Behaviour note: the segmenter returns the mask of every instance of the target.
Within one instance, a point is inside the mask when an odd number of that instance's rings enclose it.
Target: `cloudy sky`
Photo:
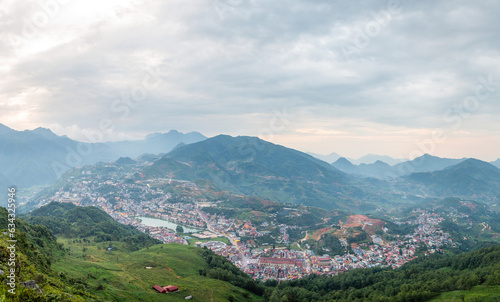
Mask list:
[[[18,130],[48,127],[58,134],[85,141],[96,139],[108,140],[139,139],[150,133],[176,129],[183,132],[198,131],[208,136],[221,134],[257,136],[296,149],[324,154],[335,152],[348,157],[358,157],[368,153],[386,154],[395,157],[415,157],[425,152],[448,157],[475,157],[491,161],[500,157],[500,18],[498,1],[364,1],[304,0],[300,1],[248,0],[139,1],[115,0],[98,1],[56,0],[24,1],[0,0],[0,123]]]

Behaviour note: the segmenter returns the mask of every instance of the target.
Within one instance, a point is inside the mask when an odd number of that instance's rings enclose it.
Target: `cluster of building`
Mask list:
[[[363,243],[352,248],[354,253],[334,256],[326,255],[316,255],[310,250],[265,249],[261,248],[253,249],[249,246],[240,243],[239,248],[222,244],[202,244],[217,253],[228,258],[245,272],[254,278],[263,280],[272,279],[277,279],[281,280],[299,278],[309,274],[335,275],[355,268],[384,267],[398,267],[416,258],[415,253],[419,246],[425,245],[431,253],[442,250],[438,249],[447,244],[452,244],[451,236],[443,231],[436,225],[443,220],[438,214],[422,211],[416,220],[405,222],[415,226],[414,233],[405,236],[401,239],[385,242],[381,237],[376,235],[372,236],[373,244]]]
[[[377,235],[371,235],[372,244],[365,243],[352,246],[353,253],[341,255],[316,255],[308,249],[291,250],[266,246],[256,247],[249,243],[240,242],[241,237],[257,238],[269,234],[269,229],[279,227],[279,236],[273,237],[276,243],[290,245],[288,230],[296,227],[283,224],[278,226],[271,221],[261,223],[259,229],[249,221],[241,221],[227,218],[223,215],[209,214],[203,211],[203,205],[207,200],[199,200],[189,193],[198,190],[195,184],[188,182],[177,182],[173,184],[171,179],[155,179],[139,181],[132,183],[101,177],[92,180],[88,179],[90,173],[84,173],[84,177],[75,181],[70,191],[59,191],[51,199],[83,205],[93,205],[102,208],[116,220],[124,224],[132,225],[141,231],[166,243],[174,243],[188,244],[187,240],[167,228],[144,225],[133,217],[145,216],[158,218],[187,226],[206,229],[197,238],[227,237],[231,245],[218,241],[209,241],[198,245],[208,248],[230,260],[253,278],[265,280],[270,279],[288,279],[299,278],[309,274],[318,274],[333,275],[353,269],[378,266],[385,267],[398,267],[415,258],[415,252],[419,246],[424,245],[432,252],[438,251],[443,245],[452,244],[450,235],[442,231],[437,225],[444,220],[438,215],[421,209],[416,219],[395,223],[415,225],[415,229],[413,233],[389,242]],[[158,183],[166,183],[177,186],[184,192],[183,198],[187,198],[189,202],[170,202],[173,196],[158,189]],[[342,244],[347,245],[346,238],[340,238]],[[390,230],[384,227],[384,233]]]

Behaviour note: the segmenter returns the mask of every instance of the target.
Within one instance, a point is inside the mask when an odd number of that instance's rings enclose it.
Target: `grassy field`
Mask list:
[[[107,301],[185,301],[186,296],[193,295],[192,301],[263,301],[261,298],[228,283],[200,276],[199,271],[206,264],[199,254],[200,250],[195,247],[176,244],[163,244],[133,252],[122,251],[119,242],[113,242],[114,250],[108,251],[103,244],[87,243],[74,243],[72,239],[59,238],[59,242],[63,243],[66,248],[70,248],[71,254],[60,258],[53,264],[53,269],[74,283],[81,283],[80,287],[98,296]],[[161,286],[170,285],[178,285],[179,293],[161,294],[151,288],[156,284]]]
[[[441,294],[439,297],[431,301],[432,302],[487,302],[500,302],[500,286],[477,286],[472,289],[465,291],[454,291]]]

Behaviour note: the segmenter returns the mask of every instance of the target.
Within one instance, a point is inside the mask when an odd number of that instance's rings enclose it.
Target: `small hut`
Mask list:
[[[158,285],[154,285],[153,288],[154,289],[160,293],[167,293],[167,290],[164,288]]]
[[[167,290],[165,291],[169,293],[172,292],[177,292],[179,290],[178,286],[170,285],[163,287],[163,289]]]

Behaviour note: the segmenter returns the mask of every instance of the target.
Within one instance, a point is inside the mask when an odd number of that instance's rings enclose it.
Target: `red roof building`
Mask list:
[[[153,288],[154,289],[158,291],[160,293],[166,293],[167,291],[167,290],[158,285],[154,285]]]
[[[178,287],[179,286],[167,285],[169,286],[165,286],[164,288],[166,291],[167,292],[175,292],[179,290]]]

